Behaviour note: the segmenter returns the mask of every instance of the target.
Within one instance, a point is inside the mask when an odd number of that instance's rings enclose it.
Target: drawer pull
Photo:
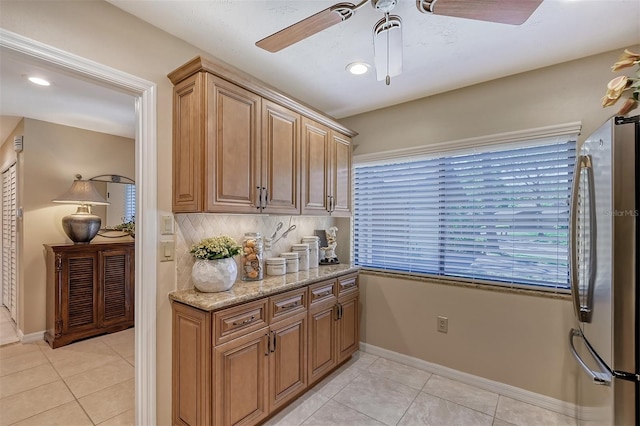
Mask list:
[[[327,296],[333,293],[331,292],[333,291],[329,290],[324,292],[316,294],[316,298],[319,298]]]
[[[356,283],[355,284],[355,280],[344,283],[341,283],[341,287],[343,288],[347,288],[354,287]]]
[[[235,326],[242,326],[250,323],[254,321],[255,320],[255,316],[251,316],[251,317],[242,321],[238,321],[231,323]]]
[[[281,306],[282,309],[291,309],[296,307],[300,305],[300,301],[297,301],[287,304]]]

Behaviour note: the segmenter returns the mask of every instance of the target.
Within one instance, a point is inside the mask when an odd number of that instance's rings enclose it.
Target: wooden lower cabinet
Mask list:
[[[233,340],[225,344],[215,347],[215,390],[214,394],[215,408],[215,425],[250,425],[255,424],[266,417],[269,412],[268,376],[270,335],[267,327]]]
[[[307,311],[271,326],[272,344],[269,357],[269,369],[270,399],[269,403],[270,411],[274,411],[285,404],[304,391],[307,386]]]
[[[310,384],[316,382],[334,368],[338,364],[336,346],[337,348],[336,305],[336,300],[334,296],[333,300],[329,300],[312,307],[309,312],[309,356],[308,371]]]
[[[45,244],[47,273],[46,292],[47,299],[46,310],[46,326],[45,339],[53,349],[85,338],[124,330],[134,325],[135,267],[135,246],[133,241],[113,243],[71,244]]]
[[[173,303],[172,361],[173,403],[172,409],[174,425],[210,425],[212,412],[211,401],[212,360],[211,356],[212,338],[210,313],[199,310],[179,303]]]
[[[207,312],[173,301],[173,425],[210,425],[222,426],[259,424],[307,390],[309,386],[328,374],[357,350],[359,340],[358,315],[359,294],[357,284],[338,298],[340,277],[213,312]]]
[[[337,338],[337,346],[338,358],[337,362],[340,363],[350,357],[359,347],[359,297],[358,293],[353,293],[338,299],[338,303]]]

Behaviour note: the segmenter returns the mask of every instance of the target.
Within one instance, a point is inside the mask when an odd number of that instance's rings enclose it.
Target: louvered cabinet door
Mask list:
[[[82,244],[45,244],[47,272],[46,295],[46,324],[45,339],[54,349],[88,337],[121,331],[134,325],[134,307],[135,243],[130,242]]]
[[[100,325],[106,327],[133,320],[132,300],[130,300],[133,279],[131,272],[131,266],[133,261],[131,251],[124,249],[122,250],[106,250],[100,253],[99,259],[100,269],[100,286],[99,290],[100,294],[99,313]]]
[[[61,323],[58,328],[63,335],[79,332],[97,327],[98,321],[98,278],[97,274],[98,264],[98,255],[96,251],[87,253],[71,253],[62,255],[60,274],[61,274],[60,290],[62,295],[61,302]]]

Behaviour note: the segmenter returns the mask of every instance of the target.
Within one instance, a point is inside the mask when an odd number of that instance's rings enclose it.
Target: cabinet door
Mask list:
[[[173,301],[172,305],[173,319],[172,348],[172,409],[173,425],[211,425],[211,383],[212,379],[211,338],[211,314]]]
[[[330,209],[335,216],[349,216],[351,213],[351,160],[352,156],[351,147],[351,140],[346,136],[332,132],[331,177],[331,182],[332,194]]]
[[[242,425],[252,425],[257,423],[268,415],[269,409],[268,378],[269,333],[268,328],[264,328],[233,340],[225,344],[215,347],[215,420],[215,424],[219,426]]]
[[[172,206],[174,212],[198,212],[203,210],[203,172],[204,160],[203,156],[205,135],[203,129],[203,122],[205,115],[203,100],[203,73],[198,73],[181,82],[174,87],[173,114],[173,150],[172,154],[173,166],[173,195]]]
[[[262,100],[262,186],[265,190],[266,204],[264,211],[268,213],[289,214],[300,214],[300,123],[301,119],[300,115],[267,100]]]
[[[338,364],[358,350],[359,346],[359,293],[353,293],[338,299],[339,308],[338,333]]]
[[[207,113],[206,174],[205,184],[206,211],[213,212],[244,213],[257,213],[260,181],[259,169],[260,165],[259,131],[260,127],[260,97],[233,84],[206,73],[207,87]]]
[[[336,298],[331,299],[311,307],[309,311],[309,353],[308,357],[309,379],[309,384],[313,384],[337,365],[337,351],[336,347],[337,337],[336,304]]]
[[[306,311],[271,326],[271,341],[269,368],[270,398],[270,410],[273,411],[304,391],[307,385],[307,313]]]
[[[100,325],[105,327],[133,321],[133,302],[130,297],[133,293],[132,289],[131,264],[134,260],[132,258],[132,253],[126,249],[119,250],[107,250],[100,252],[99,256],[100,272],[100,296],[99,311]]]
[[[329,199],[330,191],[330,175],[329,171],[330,167],[330,130],[326,127],[306,118],[303,118],[302,151],[302,214],[328,214]]]
[[[64,254],[62,258],[63,265],[61,272],[61,306],[62,334],[69,334],[86,330],[92,330],[98,326],[98,254],[95,250],[84,253],[76,253]],[[56,324],[56,336],[58,327]]]

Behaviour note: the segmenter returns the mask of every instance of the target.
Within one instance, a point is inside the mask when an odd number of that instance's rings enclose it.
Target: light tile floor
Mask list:
[[[72,426],[97,425],[134,425],[135,418],[134,411],[134,328],[75,343],[52,350],[44,341],[28,344],[15,343],[0,347],[0,426],[11,425],[31,425],[35,426],[56,425]]]
[[[576,419],[468,385],[366,353],[358,352],[344,365],[266,423],[269,426],[351,425],[355,426],[380,425],[418,426],[423,425],[450,426],[456,425],[467,426],[511,426],[515,425],[530,426],[576,425]]]
[[[270,426],[348,425],[352,426],[381,425],[417,426],[483,425],[494,426],[524,425],[529,426],[576,425],[573,418],[369,354],[358,351],[352,359],[266,423]],[[134,425],[134,328],[124,331],[76,343],[53,350],[44,342],[33,344],[13,344],[0,347],[0,425],[67,426],[96,425]]]

